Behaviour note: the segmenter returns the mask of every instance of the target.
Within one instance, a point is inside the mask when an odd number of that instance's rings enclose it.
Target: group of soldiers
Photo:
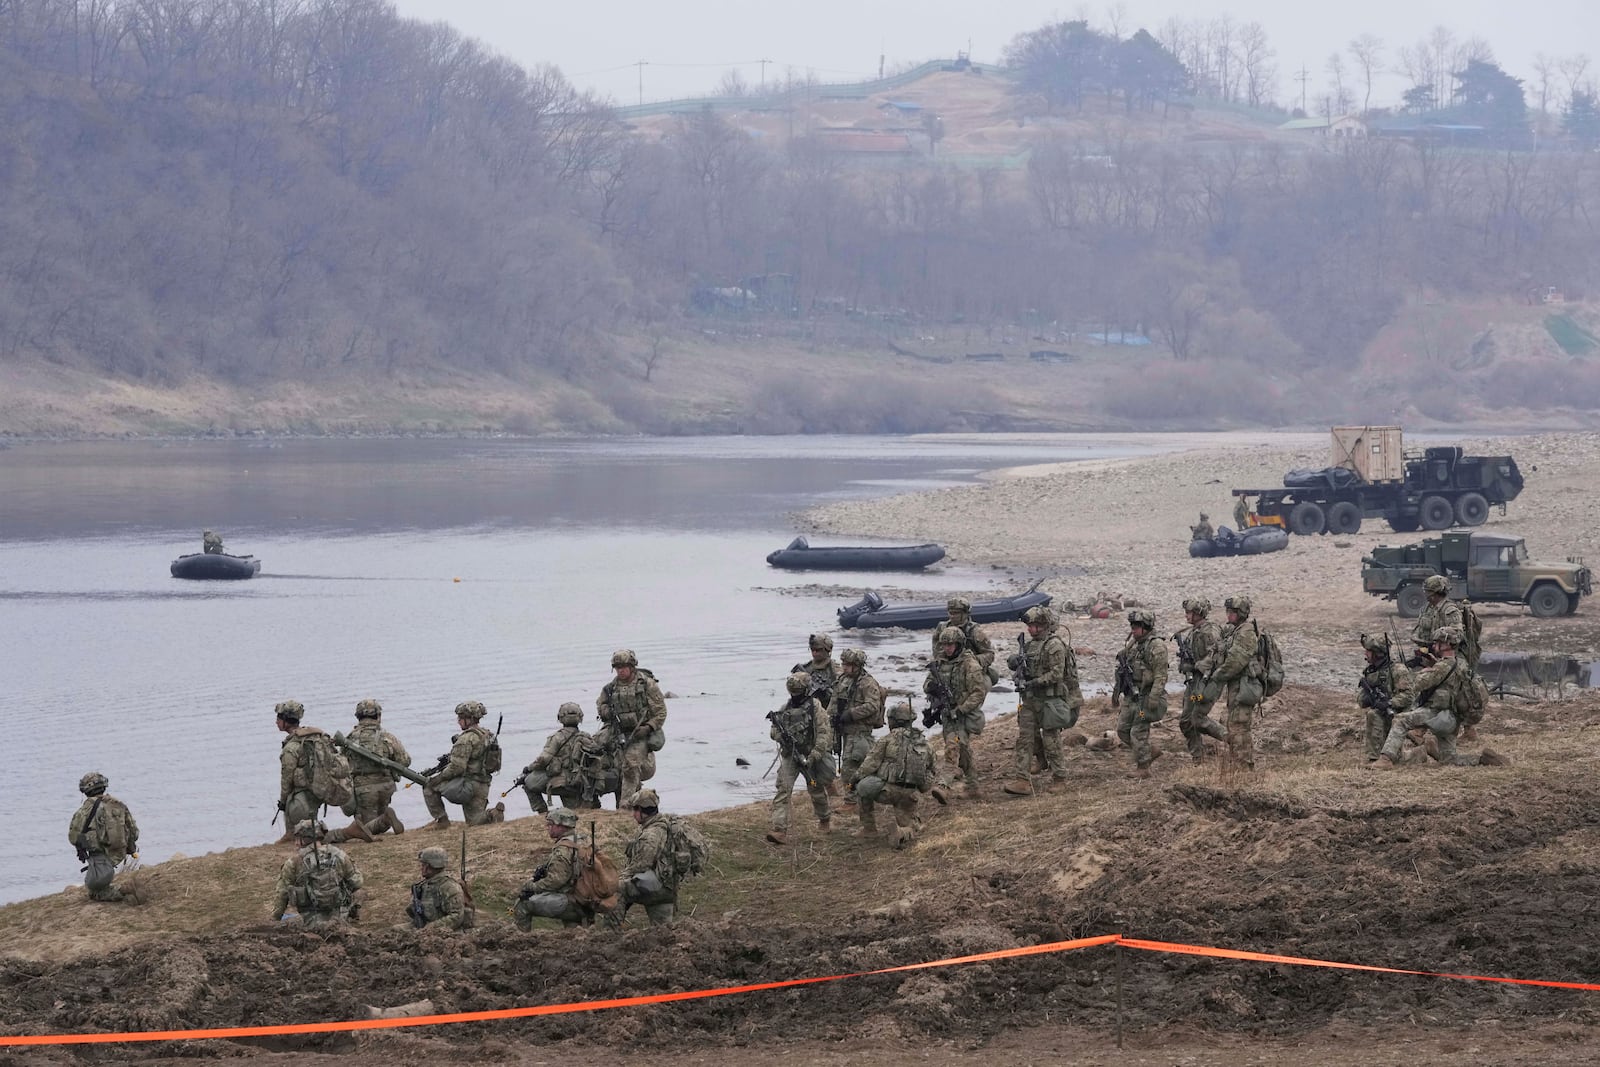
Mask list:
[[[778,751],[767,841],[786,845],[795,783],[802,780],[821,830],[832,830],[835,812],[857,812],[859,836],[878,836],[877,807],[890,808],[889,845],[899,850],[917,841],[922,796],[942,804],[982,795],[974,754],[985,724],[982,704],[999,676],[993,642],[971,618],[969,601],[956,596],[947,602],[948,619],[935,632],[925,679],[923,728],[940,728],[940,760],[908,700],[891,702],[859,649],[845,649],[836,660],[829,635],[811,634],[808,659],[794,665],[786,680],[787,700],[767,716]],[[514,783],[545,818],[552,849],[520,891],[512,916],[523,930],[538,916],[575,924],[620,915],[640,903],[653,923],[671,921],[679,882],[690,872],[674,818],[661,814],[657,793],[641,785],[655,774],[655,754],[665,743],[666,702],[658,684],[629,649],[612,654],[613,677],[595,703],[603,728],[592,736],[582,730],[583,708],[569,701],[556,712],[559,728]],[[432,830],[451,825],[445,801],[459,805],[467,825],[504,821],[505,804],[488,805],[491,777],[501,769],[498,736],[482,725],[487,710],[476,700],[458,704],[451,750],[424,774],[415,773],[405,746],[381,725],[382,706],[371,699],[359,701],[349,737],[302,725],[304,707],[291,699],[273,708],[281,743],[279,807],[300,849],[284,864],[275,890],[274,917],[293,906],[308,927],[353,919],[363,878],[338,844],[406,831],[391,803],[401,776],[421,783]],[[1457,766],[1505,764],[1505,758],[1487,749],[1473,755],[1457,752],[1457,735],[1470,739],[1481,709],[1476,616],[1450,600],[1444,577],[1426,580],[1428,603],[1412,632],[1416,653],[1403,662],[1388,635],[1360,637],[1367,663],[1359,687],[1369,765],[1382,770],[1402,762],[1409,736],[1414,756]],[[1211,621],[1211,602],[1201,595],[1183,600],[1186,625],[1172,635],[1184,686],[1178,726],[1191,759],[1204,760],[1213,738],[1236,768],[1254,769],[1254,713],[1266,694],[1261,632],[1247,595],[1225,599],[1226,624]],[[1076,651],[1054,611],[1039,605],[1023,614],[1026,632],[1007,661],[1018,696],[1017,737],[1004,793],[1018,797],[1058,791],[1067,780],[1062,733],[1076,724],[1083,701]],[[1132,777],[1147,778],[1160,752],[1150,741],[1150,727],[1168,714],[1169,650],[1150,610],[1133,607],[1112,690],[1117,739],[1133,753]],[[106,793],[106,776],[91,772],[79,784],[86,799],[72,819],[68,838],[79,851],[91,900],[121,900],[112,875],[128,855],[136,855],[138,828],[126,806]],[[607,793],[631,810],[639,827],[619,874],[614,904],[574,894],[582,870],[599,862],[576,838],[577,810],[596,808]],[[423,848],[409,914],[414,926],[441,923],[456,930],[472,923],[471,901],[442,847]],[[326,807],[339,807],[353,821],[330,831],[316,816]],[[1221,723],[1211,716],[1219,700],[1225,705]]]

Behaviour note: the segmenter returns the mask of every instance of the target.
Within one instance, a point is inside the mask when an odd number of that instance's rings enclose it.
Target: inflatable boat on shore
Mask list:
[[[797,537],[786,547],[771,553],[765,558],[770,565],[787,569],[843,570],[915,570],[924,568],[944,558],[945,552],[942,546],[932,543],[912,546],[865,546],[811,547],[805,537]]]
[[[1225,526],[1220,528],[1215,538],[1191,540],[1189,544],[1190,557],[1202,558],[1259,554],[1282,550],[1288,546],[1289,534],[1279,526],[1262,526],[1252,527],[1240,534]]]
[[[260,571],[261,561],[252,556],[238,556],[215,553],[196,553],[182,556],[172,562],[170,566],[171,575],[176,578],[195,580],[237,580],[253,578]]]
[[[840,625],[846,628],[867,628],[900,627],[911,629],[932,629],[949,618],[944,602],[895,606],[888,606],[876,591],[867,591],[859,602],[837,610]],[[1023,593],[1002,599],[972,602],[971,619],[981,624],[1019,620],[1025,611],[1037,605],[1048,605],[1052,598],[1038,589],[1042,579]]]

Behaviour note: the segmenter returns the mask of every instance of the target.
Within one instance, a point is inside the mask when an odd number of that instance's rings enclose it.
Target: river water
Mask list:
[[[82,773],[99,769],[139,819],[144,862],[273,840],[277,783],[275,702],[293,697],[307,706],[306,725],[347,731],[356,701],[373,696],[419,766],[448,750],[457,702],[483,700],[491,726],[504,715],[502,790],[554,730],[557,705],[575,699],[592,715],[614,648],[631,646],[669,692],[668,742],[653,783],[671,811],[705,810],[770,794],[762,775],[773,755],[763,715],[778,704],[788,666],[807,656],[807,634],[821,629],[869,651],[869,670],[886,655],[922,655],[926,633],[838,631],[833,609],[857,596],[806,593],[816,583],[862,590],[878,582],[942,598],[948,590],[1016,591],[1024,583],[949,560],[921,575],[797,574],[769,569],[763,557],[793,537],[790,513],[822,501],[963,483],[992,467],[1134,454],[1161,447],[1148,440],[1055,435],[990,439],[852,437],[576,440],[316,440],[34,444],[0,449],[0,692],[9,733],[3,795],[9,823],[0,875],[0,903],[57,890],[80,879],[65,833]],[[168,577],[168,562],[198,548],[204,526],[224,534],[228,550],[262,558],[261,576],[248,582],[185,582]],[[426,820],[419,789],[399,792],[395,806],[408,826]],[[919,686],[920,672],[874,668],[885,685]],[[520,790],[507,799],[509,816],[528,814]]]

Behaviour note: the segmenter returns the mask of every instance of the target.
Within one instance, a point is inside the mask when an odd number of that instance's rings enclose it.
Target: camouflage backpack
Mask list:
[[[333,807],[341,807],[352,802],[354,795],[351,767],[345,754],[333,745],[331,738],[319,730],[311,730],[300,735],[305,748],[310,792],[321,804]]]
[[[669,816],[667,825],[668,831],[668,849],[665,857],[676,879],[680,880],[704,873],[707,867],[711,850],[710,844],[701,832],[679,816]]]
[[[887,779],[890,784],[921,790],[927,783],[927,771],[931,757],[931,749],[925,735],[920,732],[893,735],[889,743],[895,749],[891,755],[891,768]]]
[[[500,772],[503,766],[503,752],[498,740],[498,735],[490,734],[484,756],[483,768],[486,774],[492,775]]]
[[[1460,606],[1461,611],[1461,622],[1464,641],[1459,651],[1469,666],[1475,666],[1480,661],[1482,622],[1470,605],[1463,602]]]
[[[1466,677],[1457,688],[1452,698],[1452,709],[1456,716],[1459,724],[1464,727],[1476,725],[1482,721],[1487,707],[1489,696],[1488,689],[1480,674],[1468,667]]]
[[[580,872],[573,888],[573,896],[578,902],[609,910],[616,905],[620,876],[620,872],[614,861],[605,853],[588,844],[580,844],[577,854]]]
[[[1257,625],[1258,644],[1256,654],[1251,663],[1252,670],[1262,683],[1262,699],[1274,696],[1281,690],[1284,683],[1284,670],[1282,654],[1277,640],[1273,634],[1263,630]]]
[[[343,884],[338,865],[328,850],[320,848],[304,853],[302,864],[305,879],[296,896],[296,908],[325,912],[341,910],[349,905],[350,900]]]

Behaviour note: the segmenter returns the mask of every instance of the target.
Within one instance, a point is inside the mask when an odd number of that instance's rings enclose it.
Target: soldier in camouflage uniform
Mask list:
[[[521,888],[513,912],[515,923],[519,930],[530,931],[534,917],[557,919],[567,926],[578,925],[591,920],[592,914],[572,896],[582,870],[579,842],[576,831],[577,816],[573,810],[564,808],[546,813],[547,830],[553,846],[531,877]]]
[[[1118,739],[1133,749],[1136,778],[1149,778],[1149,766],[1161,753],[1149,743],[1150,725],[1163,718],[1167,710],[1166,685],[1169,667],[1166,643],[1153,634],[1154,616],[1146,610],[1134,609],[1127,614],[1131,632],[1118,656],[1119,670],[1123,675],[1123,683],[1113,694],[1113,705],[1121,704],[1121,710],[1117,730]]]
[[[1051,778],[1044,791],[1053,792],[1065,785],[1066,773],[1059,732],[1075,724],[1083,701],[1075,656],[1068,641],[1059,634],[1056,620],[1049,608],[1041,605],[1028,609],[1023,618],[1029,636],[1019,651],[1007,660],[1018,681],[1018,736],[1014,751],[1014,777],[1003,785],[1004,792],[1014,795],[1031,795],[1035,792],[1030,773],[1034,760],[1040,757]]]
[[[574,702],[565,702],[558,709],[559,729],[548,738],[540,755],[524,768],[521,775],[522,785],[534,812],[543,813],[548,810],[546,795],[558,796],[566,809],[598,808],[599,789],[591,786],[586,774],[588,756],[595,747],[593,739],[579,727],[585,717],[581,706]]]
[[[1430,575],[1423,584],[1427,599],[1427,605],[1420,614],[1413,628],[1413,637],[1420,652],[1429,650],[1433,643],[1434,634],[1446,627],[1463,627],[1461,605],[1449,599],[1449,581],[1444,575]]]
[[[669,924],[673,921],[678,889],[678,875],[673,860],[668,816],[659,811],[659,799],[655,790],[644,788],[635,793],[630,804],[639,832],[626,846],[625,861],[619,877],[619,904],[608,920],[619,924],[634,903],[644,906],[651,926]]]
[[[884,725],[885,696],[882,688],[865,667],[865,653],[857,649],[847,649],[841,655],[841,673],[834,696],[832,720],[836,747],[840,757],[839,779],[848,784],[855,778],[857,770],[871,748],[875,729]],[[846,793],[841,808],[855,808],[858,802],[852,790]]]
[[[108,778],[97,772],[90,772],[80,779],[79,788],[85,799],[69,823],[69,841],[77,850],[80,861],[84,863],[85,884],[90,900],[115,903],[124,899],[123,892],[112,883],[116,869],[127,856],[137,852],[139,832],[136,822],[126,805],[106,793]]]
[[[810,678],[798,670],[790,675],[785,684],[790,698],[779,708],[768,714],[771,738],[779,744],[779,762],[775,795],[771,805],[770,827],[765,840],[778,845],[785,844],[795,779],[803,776],[820,829],[825,832],[831,830],[831,812],[826,785],[832,777],[831,753],[833,738],[830,720],[820,701],[810,695]]]
[[[893,808],[895,823],[889,834],[890,845],[897,850],[914,843],[922,821],[917,812],[921,794],[930,792],[937,778],[937,767],[932,751],[921,730],[915,727],[915,714],[909,702],[899,702],[888,712],[889,734],[875,743],[850,782],[852,791],[860,798],[860,836],[876,835],[875,804],[886,804]]]
[[[487,766],[488,753],[495,735],[480,723],[487,712],[483,704],[475,700],[457,704],[455,711],[460,732],[453,737],[448,761],[442,769],[429,775],[423,794],[425,805],[433,820],[427,829],[440,829],[451,825],[445,806],[445,789],[450,791],[450,800],[461,805],[463,818],[469,826],[504,821],[505,804],[501,802],[490,809],[487,804],[492,773]]]
[[[1191,540],[1212,540],[1215,536],[1215,531],[1206,513],[1202,512],[1199,516],[1199,523],[1190,526],[1191,532]]]
[[[1215,668],[1221,649],[1221,629],[1207,617],[1212,605],[1207,597],[1194,597],[1184,600],[1183,605],[1188,626],[1174,635],[1179,651],[1179,670],[1185,680],[1184,702],[1179,721],[1180,730],[1192,759],[1201,760],[1206,755],[1205,737],[1226,741],[1227,729],[1209,716],[1215,700],[1206,699],[1205,678]]]
[[[942,729],[944,764],[935,794],[936,798],[947,797],[955,769],[962,779],[965,797],[976,798],[980,793],[974,757],[976,740],[984,728],[983,704],[989,689],[988,677],[976,656],[964,647],[966,640],[962,630],[948,626],[938,636],[938,651],[931,659],[923,688],[930,701],[930,709],[937,709]]]
[[[998,670],[993,666],[996,655],[992,642],[981,627],[972,620],[970,602],[964,597],[952,597],[947,600],[948,619],[935,628],[932,638],[932,654],[938,656],[939,635],[947,628],[954,627],[962,633],[968,648],[989,677],[991,685],[999,680]]]
[[[469,929],[475,924],[475,910],[461,882],[448,874],[449,858],[444,848],[435,846],[419,851],[421,880],[411,885],[411,902],[407,912],[412,926],[418,929],[437,923],[443,928],[453,930]]]
[[[1391,769],[1398,763],[1406,732],[1417,727],[1426,727],[1429,732],[1427,751],[1441,764],[1449,766],[1502,766],[1510,761],[1487,748],[1474,755],[1460,755],[1456,749],[1456,736],[1459,730],[1456,708],[1458,690],[1468,684],[1469,672],[1457,653],[1465,638],[1460,628],[1447,626],[1434,631],[1432,647],[1434,662],[1413,677],[1415,708],[1395,716],[1381,754],[1370,766],[1375,769]]]
[[[373,836],[392,830],[396,835],[404,833],[405,828],[392,806],[399,776],[391,770],[346,748],[345,755],[351,767],[354,797],[352,802],[343,807],[345,814],[350,815]],[[346,737],[365,752],[411,767],[411,757],[397,737],[381,727],[382,706],[376,699],[363,699],[355,707],[357,724]],[[338,843],[351,836],[362,837],[353,826],[332,831],[328,840]]]
[[[319,728],[301,726],[304,710],[303,705],[294,699],[277,703],[274,709],[277,728],[287,735],[280,749],[280,799],[277,805],[284,816],[286,833],[276,842],[281,844],[295,840],[292,828],[307,820],[315,818],[324,801],[313,793],[310,737],[325,735]],[[370,842],[374,837],[358,820],[340,834],[340,841],[347,836]]]
[[[1364,728],[1366,760],[1371,763],[1379,758],[1395,717],[1410,710],[1413,697],[1413,680],[1410,671],[1401,663],[1393,659],[1388,635],[1362,635],[1360,639],[1366,661],[1358,689],[1358,705],[1366,710]]]
[[[1236,496],[1233,514],[1236,532],[1243,533],[1249,526],[1249,509],[1247,499],[1243,496]]]
[[[1226,598],[1227,624],[1223,629],[1217,652],[1210,661],[1213,665],[1207,674],[1203,698],[1211,703],[1225,694],[1227,698],[1227,737],[1230,761],[1248,770],[1254,770],[1253,729],[1253,713],[1261,698],[1262,686],[1258,677],[1257,656],[1260,635],[1258,627],[1250,621],[1251,601],[1247,596],[1238,595]]]
[[[285,860],[276,883],[272,916],[274,921],[281,920],[289,906],[293,904],[304,928],[320,929],[343,924],[346,920],[355,918],[359,906],[354,899],[355,893],[363,887],[363,876],[344,852],[333,844],[319,844],[327,835],[326,827],[318,820],[308,818],[295,826],[294,835],[300,844],[296,855]]]
[[[619,779],[616,806],[620,811],[635,791],[655,774],[655,752],[664,742],[663,728],[668,713],[664,697],[652,674],[639,669],[637,657],[631,649],[620,649],[610,658],[616,677],[604,686],[596,704],[599,719],[604,725],[594,739],[599,747],[612,755],[612,767]],[[659,736],[660,742],[652,747],[652,734]]]
[[[224,554],[223,540],[220,535],[208,529],[203,531],[203,554]]]

